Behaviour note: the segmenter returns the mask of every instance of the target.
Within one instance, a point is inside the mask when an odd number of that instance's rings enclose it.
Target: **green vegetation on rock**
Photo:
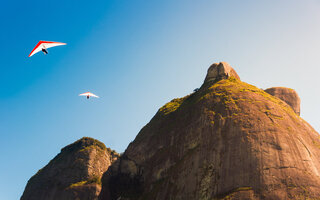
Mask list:
[[[251,187],[240,187],[236,188],[230,191],[229,192],[222,195],[219,195],[217,199],[222,200],[230,200],[235,198],[233,198],[235,194],[235,193],[243,191],[247,191],[252,190],[254,189]]]
[[[96,184],[101,185],[101,179],[97,176],[95,176],[91,178],[90,179],[78,182],[72,184],[67,188],[72,188],[81,186],[91,184]]]
[[[159,111],[165,115],[169,114],[173,112],[179,108],[182,103],[183,103],[186,98],[187,97],[182,97],[184,98],[178,98],[174,99],[160,108]]]
[[[105,150],[107,149],[105,145],[101,142],[95,139],[88,137],[83,137],[75,142],[61,149],[61,152],[67,151],[71,151],[84,149],[89,147],[92,146],[96,146],[100,148],[101,150]]]

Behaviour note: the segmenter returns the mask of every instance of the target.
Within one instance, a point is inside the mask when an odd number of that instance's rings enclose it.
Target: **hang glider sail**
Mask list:
[[[79,94],[79,96],[86,96],[88,100],[90,97],[94,97],[98,98],[100,97],[90,92],[86,92],[86,93]]]
[[[48,53],[47,49],[53,47],[57,46],[66,45],[66,43],[57,42],[45,41],[39,41],[38,43],[31,52],[28,57],[30,57],[39,52],[40,51],[44,52],[44,54],[48,54]]]

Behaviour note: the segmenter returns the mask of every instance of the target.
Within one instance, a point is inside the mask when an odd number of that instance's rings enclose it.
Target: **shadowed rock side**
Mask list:
[[[295,112],[299,115],[300,115],[300,99],[296,91],[290,88],[280,87],[273,87],[265,90],[265,92],[266,92],[274,96],[279,98],[284,101],[289,105],[290,105]]]
[[[320,141],[318,133],[307,123],[295,113],[293,109],[283,101],[256,87],[240,81],[236,76],[207,76],[206,81],[197,92],[182,98],[175,99],[160,108],[154,117],[140,132],[124,153],[109,169],[102,177],[102,190],[99,199],[104,200],[128,199],[153,200],[178,200],[241,199],[311,199],[320,197],[320,181],[319,177],[320,163]]]
[[[118,154],[105,147],[105,145],[99,141],[91,138],[85,137],[67,146],[61,150],[61,152],[42,169],[37,172],[29,181],[20,200],[92,200],[97,199],[101,189],[101,177],[111,164],[114,161],[118,158]]]

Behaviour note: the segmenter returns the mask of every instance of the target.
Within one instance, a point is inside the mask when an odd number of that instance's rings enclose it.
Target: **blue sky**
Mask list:
[[[29,178],[45,165],[65,146],[84,136],[94,137],[119,152],[123,152],[139,131],[152,117],[162,105],[174,98],[187,95],[202,84],[208,67],[214,62],[227,61],[235,68],[242,80],[262,88],[281,86],[293,88],[298,92],[301,98],[301,116],[319,132],[320,128],[318,117],[320,96],[319,92],[320,12],[320,1],[312,0],[225,1],[185,0],[137,1],[123,0],[69,1],[23,1],[3,1],[0,10],[0,47],[0,122],[1,132],[0,199],[14,200],[20,197]],[[39,40],[66,42],[67,46],[51,48],[46,56],[41,52],[28,59],[27,56]],[[78,93],[90,91],[102,97],[99,99],[88,100],[78,97]]]

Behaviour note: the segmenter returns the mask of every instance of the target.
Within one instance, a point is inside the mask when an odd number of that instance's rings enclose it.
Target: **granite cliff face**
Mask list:
[[[61,152],[42,169],[29,180],[21,199],[22,200],[92,200],[97,199],[101,189],[101,176],[118,157],[119,155],[115,152],[105,147],[105,145],[97,140],[90,138],[83,138],[67,146],[62,149]]]
[[[107,170],[102,179],[102,191],[99,198],[103,200],[130,199],[174,200],[240,199],[306,199],[320,198],[320,181],[319,177],[320,163],[320,136],[309,124],[299,117],[298,96],[292,97],[292,92],[282,88],[270,89],[264,91],[252,85],[242,82],[236,72],[226,63],[217,63],[210,67],[204,83],[199,90],[192,94],[182,98],[175,99],[163,106],[146,126],[140,132],[121,157]]]

